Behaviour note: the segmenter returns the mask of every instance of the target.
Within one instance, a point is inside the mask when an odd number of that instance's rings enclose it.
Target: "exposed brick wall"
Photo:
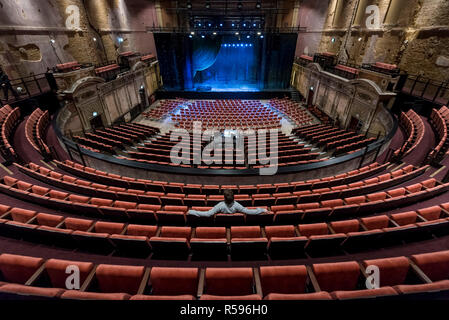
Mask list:
[[[322,1],[315,5],[310,4],[308,0],[304,0],[300,8],[301,26],[307,27],[308,32],[299,34],[296,54],[301,55],[307,47],[309,54],[326,51],[336,53],[348,52],[348,62],[357,64],[366,63],[372,63],[378,61],[397,64],[404,70],[412,74],[418,74],[438,80],[447,80],[447,76],[449,60],[449,0],[393,0],[399,3],[399,15],[393,26],[383,25],[389,9],[391,11],[390,0],[367,0],[366,5],[378,5],[380,14],[380,30],[367,30],[365,22],[368,16],[366,13],[359,29],[353,29],[345,44],[345,37],[350,27],[350,23],[359,0],[345,0],[340,15],[340,24],[334,26],[334,10],[337,0]],[[307,16],[314,16],[313,22],[308,20]],[[345,60],[347,56],[343,55],[339,56]],[[318,37],[320,41],[318,46],[316,45]],[[434,28],[442,26],[439,30]],[[330,41],[335,37],[335,42]]]
[[[135,51],[143,54],[150,53],[156,54],[153,35],[146,32],[146,27],[153,26],[156,16],[153,2],[145,0],[50,0],[46,1],[22,0],[3,2],[0,8],[0,63],[12,79],[13,78],[45,72],[47,67],[54,67],[56,64],[75,60],[82,62],[98,63],[116,59],[118,52],[129,51]],[[66,28],[66,21],[69,16],[66,11],[68,5],[78,5],[80,21],[79,30],[73,31]],[[118,37],[124,38],[123,44],[118,42]],[[51,43],[49,39],[55,39],[55,44]]]

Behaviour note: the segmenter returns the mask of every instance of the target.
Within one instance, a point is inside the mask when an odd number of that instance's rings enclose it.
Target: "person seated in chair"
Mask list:
[[[217,204],[215,207],[208,211],[203,211],[189,210],[188,214],[193,215],[199,217],[210,217],[218,213],[230,214],[239,213],[243,213],[249,215],[255,215],[262,214],[268,211],[265,209],[260,208],[254,209],[248,209],[244,207],[240,204],[234,200],[234,195],[232,190],[225,190],[223,194],[224,194],[224,201]]]

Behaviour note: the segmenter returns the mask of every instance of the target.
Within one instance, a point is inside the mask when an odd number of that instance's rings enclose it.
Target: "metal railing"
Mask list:
[[[33,75],[10,80],[10,87],[5,83],[5,87],[0,89],[0,102],[2,105],[7,104],[11,104],[15,102],[25,100],[42,94],[48,92],[52,90],[50,83],[52,82],[51,78],[54,76],[50,73],[43,73],[41,74]]]
[[[216,32],[220,34],[233,34],[236,32],[240,32],[251,33],[255,34],[259,32],[274,34],[287,33],[296,33],[303,32],[308,29],[304,27],[264,27],[260,29],[250,29],[241,27],[239,28],[208,28],[178,27],[147,27],[146,30],[147,32],[158,33],[172,33],[189,34],[192,32],[199,32],[207,34],[208,33]]]
[[[408,75],[401,90],[402,93],[406,94],[423,99],[435,104],[442,105],[449,105],[449,81],[437,81],[427,78],[421,76],[413,75]]]

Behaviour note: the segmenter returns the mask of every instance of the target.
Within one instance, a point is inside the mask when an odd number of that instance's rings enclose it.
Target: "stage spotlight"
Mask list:
[[[212,25],[213,24],[209,23],[208,26],[211,27]]]
[[[192,5],[191,2],[187,2],[187,7],[186,5],[187,9],[192,9]]]
[[[217,35],[217,32],[213,32],[213,35]]]
[[[201,35],[201,39],[202,37],[204,40],[205,36],[206,35]]]
[[[257,32],[257,35],[261,35],[261,32]]]
[[[253,27],[256,27],[258,25],[255,23],[253,23]]]
[[[195,35],[195,32],[192,31],[190,34],[193,35]]]
[[[237,4],[237,7],[240,11],[243,7],[242,2],[240,2]]]
[[[189,35],[189,38],[193,38],[193,36],[191,35]]]
[[[250,35],[246,35],[248,36],[245,38],[249,39],[250,37]]]
[[[234,27],[235,25],[233,22],[231,26]]]
[[[223,27],[223,24],[221,23],[218,25],[221,27]]]
[[[236,32],[235,35],[238,36],[239,34],[239,32]]]
[[[202,24],[200,23],[198,23],[198,25],[200,28]]]
[[[205,7],[207,8],[205,9],[210,9],[211,7],[210,1],[206,1]]]
[[[263,39],[264,37],[265,36],[261,35],[260,38]]]
[[[243,27],[246,27],[246,23],[243,23]]]
[[[261,2],[258,1],[256,4],[256,9],[261,9],[262,5],[261,6]]]

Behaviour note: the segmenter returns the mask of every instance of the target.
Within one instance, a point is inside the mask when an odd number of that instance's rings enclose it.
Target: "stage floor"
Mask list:
[[[219,83],[213,81],[209,81],[201,84],[196,85],[193,89],[186,91],[203,92],[258,92],[262,91],[257,84],[247,83],[242,84],[241,82]]]

